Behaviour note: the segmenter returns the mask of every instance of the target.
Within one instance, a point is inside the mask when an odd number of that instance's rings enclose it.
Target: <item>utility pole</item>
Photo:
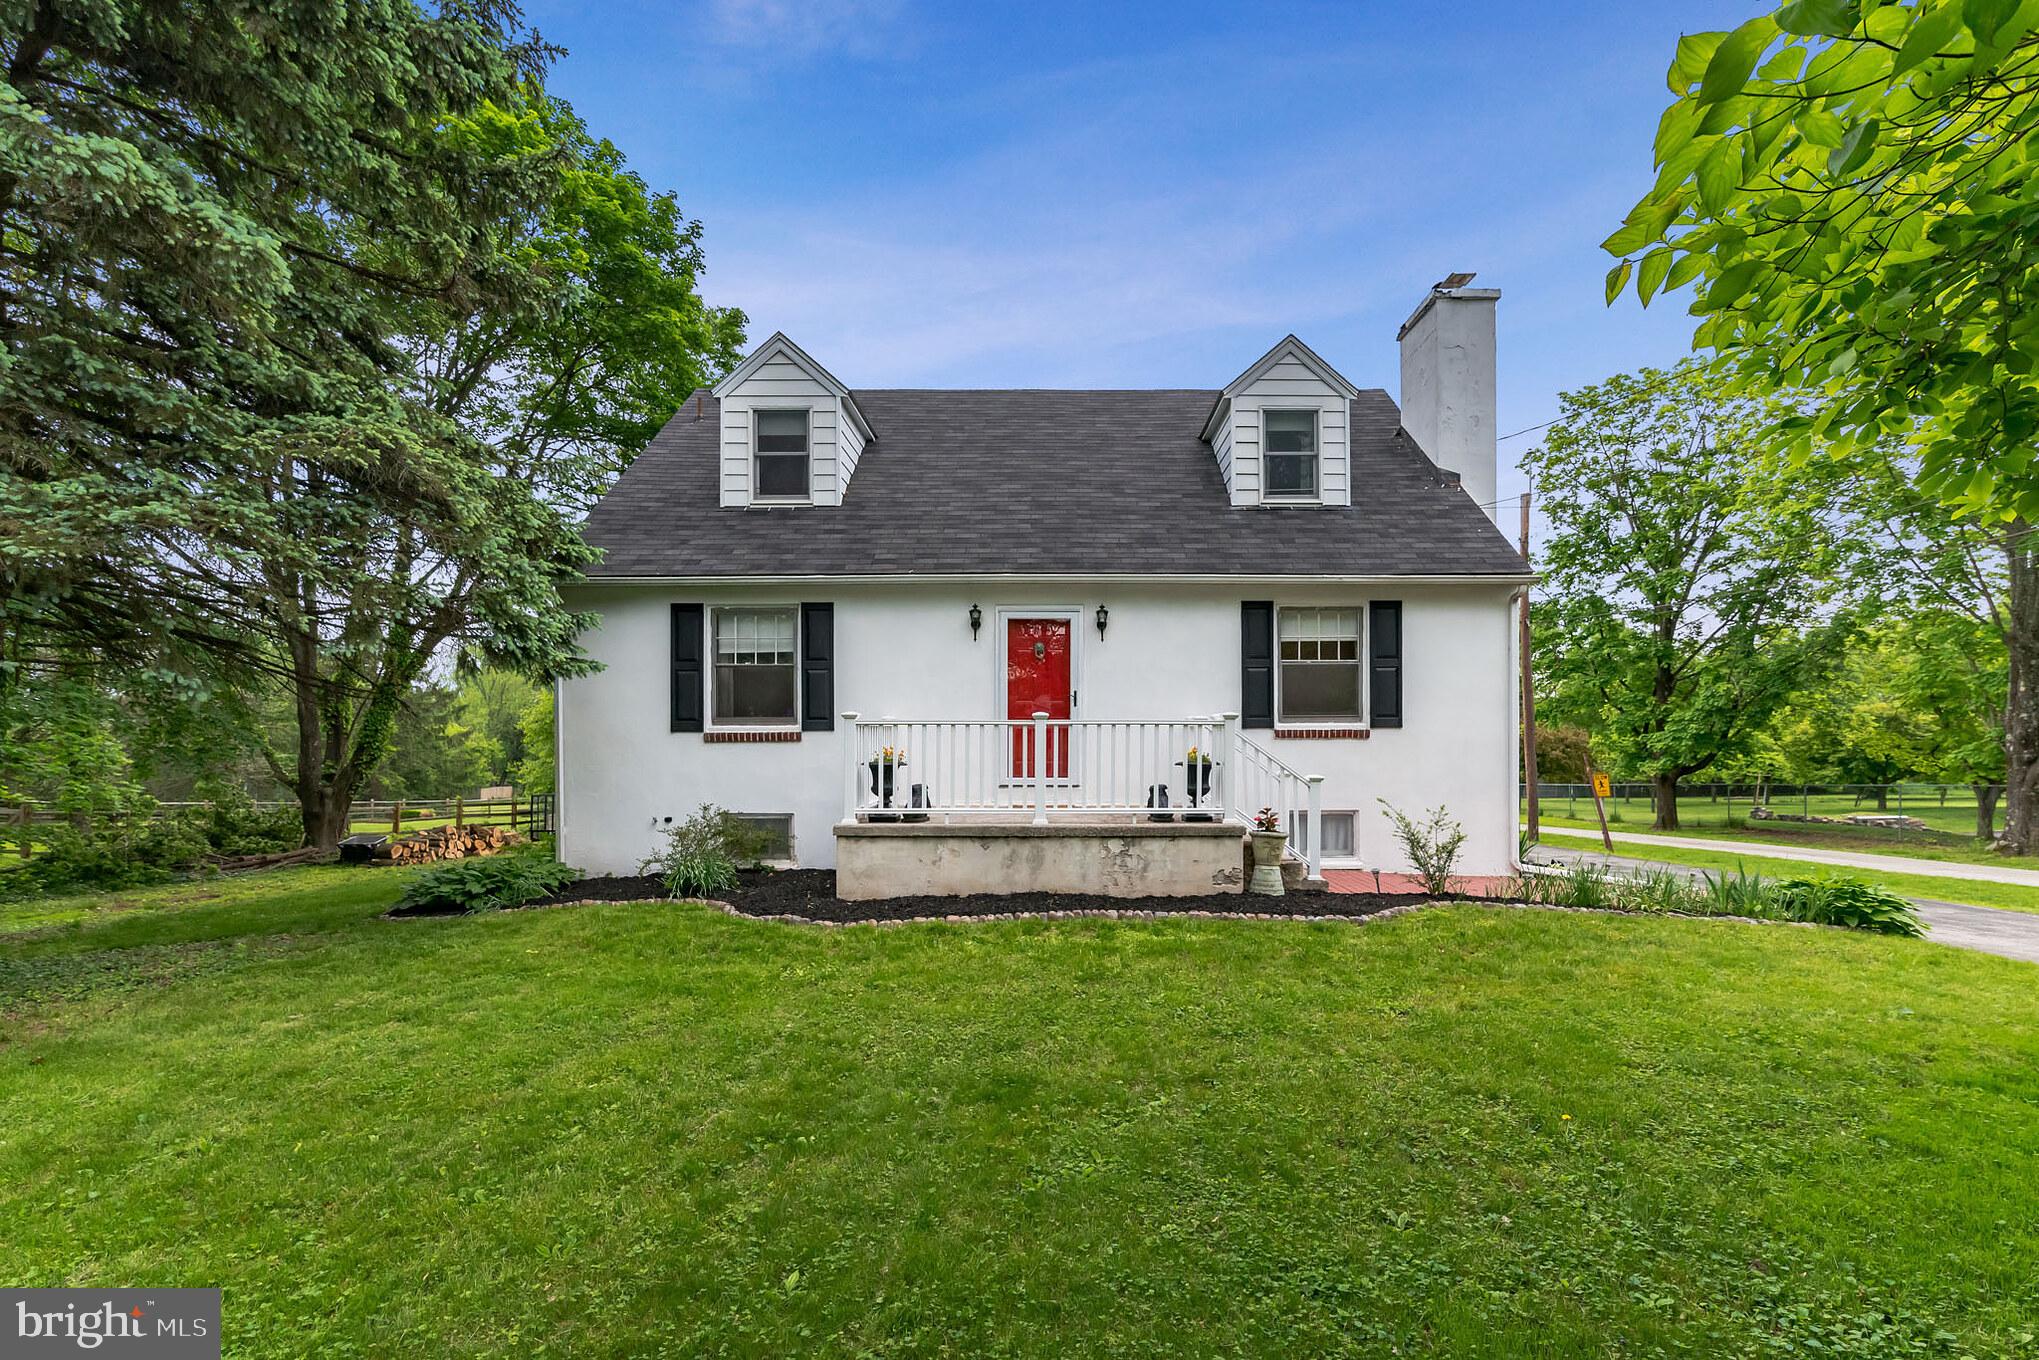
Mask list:
[[[1524,777],[1527,793],[1527,829],[1530,842],[1535,843],[1540,839],[1540,820],[1530,613],[1530,587],[1525,585],[1522,592],[1519,647],[1521,676],[1521,734]],[[1531,497],[1529,492],[1523,492],[1520,501],[1520,547],[1526,566],[1529,560],[1530,541]]]

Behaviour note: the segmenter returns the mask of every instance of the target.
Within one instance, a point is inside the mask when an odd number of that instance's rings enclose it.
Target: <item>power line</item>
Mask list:
[[[1498,437],[1497,442],[1503,442],[1517,437],[1544,429],[1558,422],[1563,417],[1557,417],[1547,421],[1507,434]]]

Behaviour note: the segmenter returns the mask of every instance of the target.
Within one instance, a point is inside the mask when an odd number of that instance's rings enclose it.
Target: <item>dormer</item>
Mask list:
[[[1358,390],[1295,336],[1288,335],[1223,390],[1207,421],[1202,436],[1214,449],[1233,506],[1350,505],[1348,407]]]
[[[871,431],[848,388],[782,333],[775,333],[712,390],[720,406],[720,504],[726,507],[767,506],[831,506],[840,504]]]

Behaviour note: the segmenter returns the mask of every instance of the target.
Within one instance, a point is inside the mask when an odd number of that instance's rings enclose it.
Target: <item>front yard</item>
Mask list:
[[[232,1355],[1715,1355],[2032,1355],[2039,1302],[2039,977],[2030,966],[1918,942],[1812,929],[1455,907],[1364,925],[1189,920],[800,928],[730,919],[697,905],[585,907],[400,922],[380,920],[403,871],[318,869],[0,913],[0,1277],[12,1283],[221,1284]]]

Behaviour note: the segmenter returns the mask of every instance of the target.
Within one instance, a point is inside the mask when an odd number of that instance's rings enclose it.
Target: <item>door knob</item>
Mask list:
[[[1045,643],[1038,641],[1033,646],[1034,657],[1038,660],[1044,659],[1046,652]]]

